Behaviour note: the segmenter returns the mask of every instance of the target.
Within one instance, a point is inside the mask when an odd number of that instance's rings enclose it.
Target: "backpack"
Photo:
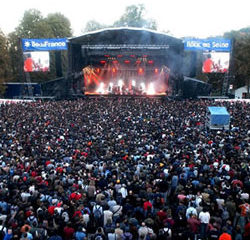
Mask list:
[[[125,232],[123,235],[123,240],[131,240],[132,238],[132,234],[129,232]]]
[[[99,219],[103,216],[102,215],[100,208],[101,210],[101,206],[97,207],[99,208],[95,207],[94,213],[93,211],[94,217],[95,219]]]
[[[95,237],[94,240],[103,240],[103,237],[99,235]]]

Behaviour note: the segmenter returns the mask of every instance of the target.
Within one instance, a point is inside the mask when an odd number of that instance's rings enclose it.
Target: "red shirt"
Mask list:
[[[232,240],[232,239],[231,235],[227,233],[224,233],[220,235],[219,240]]]
[[[148,201],[144,203],[143,206],[144,210],[146,211],[148,208],[149,206],[151,210],[152,206],[152,205],[150,201]]]
[[[164,221],[165,218],[166,220],[167,216],[166,212],[162,211],[158,211],[157,213],[157,217],[158,215],[161,221]]]
[[[65,240],[69,240],[73,239],[74,232],[75,232],[73,228],[69,227],[66,226],[64,229],[64,235],[65,239],[64,237]]]
[[[209,57],[208,59],[204,61],[203,66],[203,72],[206,73],[211,73],[212,71],[213,62]]]
[[[24,68],[25,72],[32,72],[33,68],[32,64],[33,66],[33,62],[32,58],[27,58],[24,63]]]

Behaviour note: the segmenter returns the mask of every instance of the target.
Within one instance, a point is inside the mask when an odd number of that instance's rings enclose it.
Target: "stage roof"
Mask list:
[[[108,28],[86,33],[81,36],[77,37],[73,37],[68,39],[71,44],[85,45],[114,44],[132,44],[141,45],[139,44],[146,45],[160,45],[179,46],[183,46],[183,41],[180,39],[172,37],[164,33],[142,28],[135,28],[123,27],[121,28]]]

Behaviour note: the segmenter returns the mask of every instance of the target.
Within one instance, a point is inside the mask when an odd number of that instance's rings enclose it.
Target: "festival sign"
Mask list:
[[[194,51],[206,51],[225,52],[230,52],[231,50],[231,41],[228,39],[222,39],[218,38],[214,39],[192,39],[188,38],[184,40],[184,48],[185,50]]]
[[[54,39],[22,39],[22,45],[23,51],[43,51],[60,50],[67,50],[67,39],[65,38],[56,38]]]

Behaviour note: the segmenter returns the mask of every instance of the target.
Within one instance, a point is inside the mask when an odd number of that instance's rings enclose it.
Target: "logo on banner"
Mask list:
[[[67,47],[66,38],[63,38],[59,39],[22,39],[23,45],[23,50],[26,51],[41,51],[60,50],[67,50]]]
[[[231,48],[231,41],[227,39],[186,39],[185,38],[184,43],[185,50],[191,50],[198,51],[196,50],[211,51],[230,52]]]

